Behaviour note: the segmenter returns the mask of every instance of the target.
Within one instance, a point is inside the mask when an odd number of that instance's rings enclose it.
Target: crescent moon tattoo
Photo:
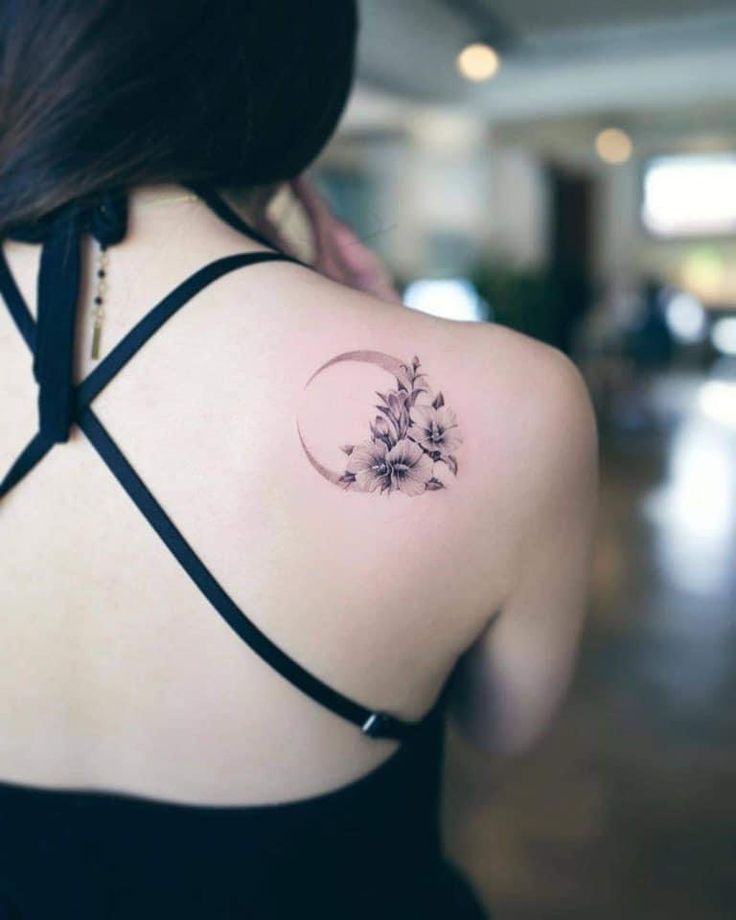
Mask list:
[[[402,493],[408,496],[414,496],[447,488],[446,481],[437,477],[441,468],[445,468],[456,477],[458,472],[457,449],[463,442],[454,411],[446,405],[442,391],[433,391],[416,355],[408,364],[380,351],[357,350],[335,356],[319,367],[307,380],[305,388],[323,371],[339,363],[348,362],[369,363],[384,370],[395,378],[396,386],[384,392],[375,391],[380,401],[373,406],[378,413],[369,424],[369,437],[355,445],[346,444],[341,447],[347,458],[344,471],[331,470],[318,461],[309,448],[297,421],[297,431],[301,446],[310,464],[323,478],[347,491],[383,494]]]

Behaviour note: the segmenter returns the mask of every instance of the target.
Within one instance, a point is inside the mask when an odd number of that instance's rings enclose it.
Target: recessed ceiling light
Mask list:
[[[471,81],[479,82],[490,79],[495,76],[499,69],[501,62],[498,53],[491,47],[484,43],[473,43],[466,46],[459,54],[456,61],[458,70],[462,76]]]
[[[617,164],[625,162],[630,158],[633,150],[633,144],[628,134],[618,128],[607,128],[599,133],[595,140],[595,147],[599,157],[605,162],[611,164]]]

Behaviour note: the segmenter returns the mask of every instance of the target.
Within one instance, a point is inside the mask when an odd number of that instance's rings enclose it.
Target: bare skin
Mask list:
[[[98,398],[94,407],[116,442],[227,590],[269,637],[325,681],[363,704],[417,720],[428,710],[459,657],[464,656],[452,712],[469,739],[491,752],[512,753],[528,748],[550,722],[568,683],[585,603],[596,500],[596,430],[584,386],[572,364],[555,350],[499,327],[441,321],[400,307],[386,271],[358,241],[323,231],[330,218],[312,201],[312,220],[322,221],[320,258],[330,277],[282,262],[259,265],[222,277],[177,315]],[[3,501],[0,522],[0,780],[60,788],[100,788],[183,802],[241,804],[296,800],[329,791],[368,773],[397,749],[396,741],[370,739],[296,690],[257,658],[219,619],[77,430]],[[378,391],[395,383],[380,366],[343,361],[327,369],[305,389],[306,381],[331,358],[360,349],[420,360],[455,414],[463,438],[451,487],[419,495],[342,489],[318,474],[298,442],[297,421],[321,462],[347,465],[341,446],[365,438]],[[264,249],[227,227],[200,202],[143,208],[147,193],[177,192],[176,186],[135,191],[128,239],[110,250],[108,304],[102,355],[170,288],[205,262],[232,253]],[[7,467],[35,428],[35,389],[24,344],[0,309],[0,466]],[[8,241],[3,248],[32,311],[39,249]],[[90,358],[90,291],[79,313],[77,376],[82,378],[96,365]]]

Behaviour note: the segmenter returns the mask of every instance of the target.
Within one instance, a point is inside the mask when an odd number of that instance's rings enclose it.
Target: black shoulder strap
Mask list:
[[[166,321],[206,286],[229,271],[267,261],[290,261],[301,264],[298,259],[277,252],[256,252],[223,257],[205,266],[187,279],[165,297],[135,326],[85,379],[74,388],[74,419],[115,477],[196,585],[229,626],[259,655],[286,679],[317,702],[360,727],[369,736],[404,740],[423,722],[409,722],[359,704],[330,687],[283,652],[239,608],[200,559],[124,456],[91,408],[91,402]],[[0,248],[0,289],[15,323],[32,353],[35,341],[35,322],[19,291]],[[55,444],[39,432],[28,443],[0,485],[0,499],[41,460]]]
[[[199,292],[224,274],[238,268],[266,261],[299,261],[284,254],[259,252],[238,254],[218,259],[196,271],[170,292],[138,322],[75,390],[76,413],[91,402],[158,329]],[[17,327],[32,354],[35,352],[36,324],[11,272],[0,246],[0,292]],[[55,441],[45,438],[39,429],[18,457],[0,484],[0,499],[29,472],[54,445]]]

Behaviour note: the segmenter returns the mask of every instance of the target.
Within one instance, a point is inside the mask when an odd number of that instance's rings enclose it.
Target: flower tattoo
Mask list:
[[[395,490],[399,490],[408,495],[416,495],[425,491],[427,484],[432,478],[433,464],[428,455],[412,440],[402,439],[389,448],[388,439],[370,440],[366,441],[352,449],[342,482],[347,485],[355,484],[360,491],[372,492],[378,490],[382,492]]]
[[[325,368],[341,361],[360,361],[374,364],[392,373],[396,381],[396,387],[377,394],[379,401],[375,406],[378,413],[369,424],[369,438],[355,445],[345,445],[341,448],[348,458],[343,473],[333,472],[322,465],[312,455],[299,431],[302,446],[313,467],[326,478],[346,490],[384,494],[400,492],[410,497],[446,488],[445,483],[436,475],[443,464],[456,477],[458,472],[458,462],[455,453],[463,441],[454,411],[445,405],[442,392],[433,392],[416,355],[408,365],[380,352],[361,351],[342,354],[323,365],[310,380]]]

